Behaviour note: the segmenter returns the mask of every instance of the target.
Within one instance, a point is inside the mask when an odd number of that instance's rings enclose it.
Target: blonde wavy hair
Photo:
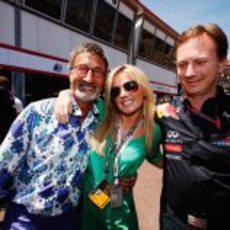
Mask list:
[[[119,66],[112,70],[107,79],[105,87],[105,118],[103,122],[98,126],[94,134],[91,139],[92,148],[101,155],[103,155],[103,150],[105,146],[106,142],[106,136],[113,134],[114,130],[116,130],[116,126],[119,119],[119,113],[117,108],[111,97],[111,88],[112,88],[115,76],[122,72],[126,73],[134,79],[137,82],[139,86],[143,91],[145,99],[144,101],[142,115],[144,123],[145,141],[146,150],[148,154],[152,154],[151,153],[153,138],[154,118],[155,110],[155,98],[148,78],[143,71],[136,67],[128,64],[124,64]]]

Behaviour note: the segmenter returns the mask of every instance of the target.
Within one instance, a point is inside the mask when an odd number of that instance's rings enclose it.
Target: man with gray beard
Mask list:
[[[73,95],[72,102],[72,111],[68,124],[61,124],[55,119],[54,112],[55,98],[47,99],[32,103],[24,109],[15,121],[0,148],[0,197],[10,195],[10,202],[8,206],[4,223],[4,229],[28,229],[32,230],[61,229],[80,229],[80,211],[79,204],[81,192],[81,182],[88,162],[89,138],[95,127],[102,118],[103,104],[97,100],[104,86],[106,71],[107,73],[108,63],[103,51],[96,43],[86,43],[73,50],[70,56],[70,71],[69,73],[71,94]]]

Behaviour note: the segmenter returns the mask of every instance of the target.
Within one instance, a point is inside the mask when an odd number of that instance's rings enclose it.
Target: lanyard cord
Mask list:
[[[117,145],[116,142],[111,143],[106,155],[105,170],[105,175],[108,180],[109,169],[109,165],[110,159],[109,155],[114,151],[115,151],[114,167],[113,169],[114,183],[116,186],[119,182],[118,177],[118,161],[123,149],[127,146],[129,142],[133,137],[136,130],[142,125],[143,121],[142,119],[133,126],[131,128],[128,132],[126,137],[125,137],[121,140],[120,144]],[[118,138],[118,130],[117,128],[113,136],[114,138],[115,136],[117,140]],[[112,139],[114,139],[113,137]]]

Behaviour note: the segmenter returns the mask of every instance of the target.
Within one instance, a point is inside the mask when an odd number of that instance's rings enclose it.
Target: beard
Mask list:
[[[78,89],[77,88],[74,92],[75,97],[77,97],[80,101],[85,102],[92,102],[96,100],[99,96],[100,95],[100,91],[97,87],[94,92],[91,93],[87,92],[83,92]]]

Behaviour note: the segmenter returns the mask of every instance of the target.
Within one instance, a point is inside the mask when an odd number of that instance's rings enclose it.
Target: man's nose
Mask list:
[[[196,75],[195,74],[195,68],[193,64],[191,63],[190,65],[189,63],[186,69],[185,76],[189,76],[188,77]]]
[[[90,68],[86,74],[83,79],[88,82],[93,82],[93,72]]]

